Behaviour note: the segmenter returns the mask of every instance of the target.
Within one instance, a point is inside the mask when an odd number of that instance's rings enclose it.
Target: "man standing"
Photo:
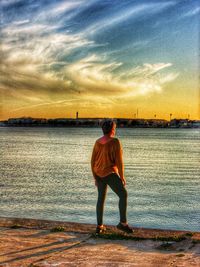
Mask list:
[[[132,233],[134,231],[129,226],[127,222],[127,192],[125,188],[126,182],[124,175],[124,168],[122,154],[122,147],[120,141],[115,136],[116,124],[112,119],[108,119],[103,121],[102,126],[103,136],[96,141],[93,150],[91,161],[91,165],[92,171],[98,191],[98,197],[96,209],[97,219],[97,224],[96,233],[98,234],[104,232],[106,229],[103,223],[103,215],[104,205],[107,189],[107,184],[118,195],[119,199],[119,203],[120,221],[117,228],[128,233]]]

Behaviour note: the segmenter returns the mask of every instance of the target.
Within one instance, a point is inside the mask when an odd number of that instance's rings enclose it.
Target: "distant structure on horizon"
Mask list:
[[[78,112],[76,112],[76,119],[58,118],[54,119],[36,118],[27,117],[15,118],[9,118],[8,120],[0,121],[0,126],[5,127],[37,127],[35,126],[44,127],[100,127],[101,121],[106,118],[78,118]],[[200,128],[200,120],[178,119],[173,119],[169,121],[162,119],[141,119],[137,118],[131,119],[119,118],[115,118],[116,123],[118,128]]]

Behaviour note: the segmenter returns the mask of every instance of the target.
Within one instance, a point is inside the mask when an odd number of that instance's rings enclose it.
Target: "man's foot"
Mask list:
[[[104,225],[100,225],[99,227],[99,224],[96,228],[96,234],[104,233],[106,231],[106,227]]]
[[[133,229],[131,227],[130,228],[128,224],[124,224],[120,222],[117,226],[118,229],[123,231],[127,233],[133,233]]]

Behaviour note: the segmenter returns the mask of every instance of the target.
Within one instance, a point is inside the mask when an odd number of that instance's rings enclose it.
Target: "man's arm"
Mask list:
[[[91,160],[91,168],[93,175],[93,176],[96,181],[95,175],[94,168],[96,156],[96,143],[93,148],[93,150]]]
[[[123,157],[123,153],[122,146],[119,140],[117,138],[116,153],[116,165],[118,169],[119,175],[125,187],[126,184],[126,181],[124,175],[124,168]]]

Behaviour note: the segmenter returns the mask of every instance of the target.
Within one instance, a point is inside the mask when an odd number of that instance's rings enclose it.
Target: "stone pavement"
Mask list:
[[[169,231],[137,228],[132,236],[120,234],[113,226],[108,227],[108,235],[103,236],[103,238],[95,237],[93,233],[96,226],[92,225],[46,221],[40,220],[0,218],[0,267],[7,267],[12,266],[21,267],[28,266],[32,267],[67,266],[84,266],[88,267],[99,266],[106,266],[113,267],[117,266],[124,267],[130,266],[145,267],[170,266],[177,267],[187,266],[185,267],[200,266],[200,233],[192,233],[180,231]]]

